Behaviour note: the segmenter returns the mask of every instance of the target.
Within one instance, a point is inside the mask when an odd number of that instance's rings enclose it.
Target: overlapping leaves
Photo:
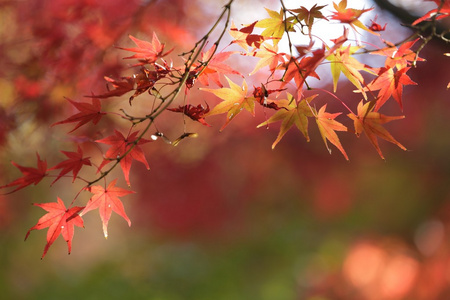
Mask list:
[[[12,189],[11,193],[40,182],[44,177],[54,177],[52,184],[67,177],[73,182],[80,180],[86,184],[80,193],[87,191],[93,193],[85,206],[73,206],[78,194],[67,208],[59,197],[55,203],[34,204],[48,211],[29,231],[48,228],[43,257],[60,234],[65,239],[70,253],[75,226],[82,227],[84,214],[98,208],[105,238],[112,212],[116,213],[131,224],[120,198],[135,192],[116,186],[117,178],[107,180],[116,166],[120,166],[126,183],[130,186],[130,173],[132,162],[136,160],[149,167],[142,145],[161,137],[174,147],[186,137],[194,137],[198,134],[185,129],[188,124],[183,120],[183,135],[172,141],[159,131],[155,120],[168,111],[180,113],[194,121],[210,127],[206,119],[215,115],[225,115],[222,131],[244,110],[254,116],[263,109],[265,120],[256,127],[280,126],[272,148],[276,147],[292,128],[296,128],[308,142],[311,138],[309,131],[311,124],[315,124],[327,150],[338,149],[347,161],[349,158],[339,137],[348,131],[347,123],[352,124],[358,138],[363,132],[384,160],[378,141],[382,138],[404,150],[407,149],[389,133],[384,124],[405,117],[384,115],[380,111],[391,98],[403,109],[403,87],[416,84],[407,73],[421,59],[414,48],[417,39],[396,44],[386,41],[377,49],[369,49],[367,44],[349,40],[349,31],[360,29],[377,35],[386,28],[374,22],[368,29],[360,19],[363,14],[370,12],[372,8],[349,8],[346,0],[330,5],[331,16],[326,5],[288,9],[283,6],[279,11],[266,8],[268,16],[238,28],[232,23],[229,33],[234,40],[226,47],[240,46],[244,52],[218,48],[220,39],[208,48],[209,33],[194,46],[193,50],[181,54],[184,64],[174,67],[174,62],[166,58],[174,49],[167,51],[155,32],[149,41],[129,35],[134,47],[116,47],[134,54],[124,58],[138,61],[132,66],[140,68],[130,76],[114,77],[105,76],[107,91],[90,94],[91,102],[68,101],[78,112],[52,125],[74,123],[71,133],[82,126],[95,125],[106,115],[119,118],[130,125],[126,134],[117,128],[103,129],[88,137],[71,137],[71,141],[77,142],[77,151],[61,151],[67,157],[48,170],[46,161],[37,154],[37,168],[25,167],[12,162],[23,175],[0,189]],[[229,63],[231,56],[239,53],[255,62],[249,75],[257,78],[253,92],[249,91],[247,78],[236,68]],[[350,100],[343,100],[335,92],[342,73],[364,98],[358,105]],[[129,113],[122,106],[119,111],[107,112],[106,99],[118,99],[130,92],[128,106],[135,98],[143,99],[135,112]],[[432,0],[439,6],[415,21],[413,25],[445,18],[449,15],[448,1]],[[327,42],[315,34],[317,22],[336,24],[343,34]],[[328,64],[333,84],[332,92],[321,92],[327,88],[314,85],[321,78],[319,68]],[[386,58],[382,66],[370,66],[360,60],[361,56],[368,53],[381,55]],[[81,143],[92,143],[102,155],[97,164],[83,149]],[[189,96],[194,87],[212,97],[191,104]],[[82,178],[82,169],[90,167],[96,175],[94,179]],[[185,90],[183,103],[175,103],[181,89]],[[298,34],[307,39],[306,43],[296,44]],[[281,47],[283,39],[287,40],[290,47],[287,51]],[[224,16],[231,3],[224,8]],[[329,94],[336,102],[329,102]],[[223,29],[221,36],[228,30]],[[149,134],[154,129],[155,135]]]

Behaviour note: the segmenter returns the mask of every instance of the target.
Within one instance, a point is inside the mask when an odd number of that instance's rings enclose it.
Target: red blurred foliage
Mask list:
[[[185,27],[184,0],[178,0],[167,2],[160,1],[120,0],[103,1],[89,0],[48,0],[38,1],[28,0],[26,1],[6,1],[0,8],[7,13],[8,21],[13,23],[8,29],[8,35],[0,44],[0,51],[2,55],[0,77],[10,81],[14,89],[13,97],[15,105],[9,104],[3,107],[5,115],[10,115],[11,121],[1,121],[0,127],[7,127],[10,131],[15,129],[17,125],[14,120],[32,112],[38,122],[45,123],[55,121],[54,116],[70,108],[63,103],[62,97],[78,97],[89,91],[104,89],[103,76],[120,77],[125,68],[114,46],[131,34],[137,32],[144,36],[150,36],[155,31],[161,32],[162,37],[172,45],[187,46],[196,39]],[[0,146],[5,138],[0,137]]]
[[[205,237],[212,237],[218,234],[232,231],[242,208],[245,204],[241,197],[235,198],[233,197],[244,192],[231,180],[228,184],[225,179],[227,175],[222,166],[215,160],[212,155],[197,163],[181,165],[166,157],[160,157],[151,166],[163,172],[151,172],[145,174],[145,182],[139,182],[139,195],[149,195],[145,197],[141,197],[139,201],[139,214],[136,222],[144,222],[155,232],[160,235],[180,238]]]

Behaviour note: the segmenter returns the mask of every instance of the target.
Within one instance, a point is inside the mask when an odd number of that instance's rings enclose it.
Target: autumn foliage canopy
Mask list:
[[[272,148],[283,142],[283,138],[292,128],[307,140],[321,138],[328,152],[338,150],[345,160],[351,160],[341,139],[344,134],[353,133],[355,138],[365,136],[382,159],[385,159],[378,139],[386,140],[402,150],[407,148],[383,126],[387,123],[404,119],[404,114],[385,111],[386,103],[394,102],[401,112],[403,108],[403,89],[416,84],[407,72],[424,62],[419,53],[431,39],[445,39],[444,34],[424,28],[435,28],[438,21],[450,16],[450,1],[434,0],[436,7],[412,23],[413,34],[404,41],[388,41],[382,37],[389,29],[389,24],[377,24],[373,15],[371,24],[364,24],[360,17],[371,14],[372,8],[350,8],[345,0],[326,6],[288,7],[280,0],[280,10],[266,9],[267,15],[258,20],[248,20],[247,24],[237,25],[232,22],[233,0],[222,8],[216,21],[199,41],[193,44],[190,51],[179,53],[176,48],[167,47],[155,31],[151,37],[130,36],[128,45],[116,45],[115,50],[130,66],[131,74],[104,74],[104,90],[82,91],[85,97],[81,99],[66,99],[65,104],[74,112],[51,125],[64,127],[73,144],[73,150],[60,149],[65,159],[52,166],[36,151],[36,165],[25,166],[11,162],[22,173],[18,178],[0,187],[3,194],[10,194],[50,178],[51,186],[64,180],[66,184],[82,182],[83,186],[72,199],[59,199],[55,202],[33,204],[47,211],[26,234],[26,239],[33,230],[47,229],[47,240],[42,256],[46,255],[53,242],[62,234],[70,252],[76,227],[84,227],[83,216],[92,211],[98,211],[103,227],[104,236],[108,238],[108,224],[113,211],[131,225],[122,201],[134,191],[116,185],[117,179],[111,171],[119,167],[128,186],[132,186],[130,174],[134,160],[150,169],[146,149],[152,143],[162,141],[168,145],[182,147],[183,140],[197,137],[197,133],[189,130],[190,122],[196,122],[210,128],[210,120],[217,118],[222,121],[221,132],[238,118],[247,118],[263,112],[265,120],[254,127],[277,127],[279,132],[273,139]],[[359,103],[349,103],[339,92],[340,80],[345,77],[353,86],[354,92],[361,96]],[[182,128],[182,133],[174,140],[168,137],[157,122],[164,116],[172,119],[172,126]],[[316,26],[339,28],[340,34],[324,40],[316,35]],[[235,56],[255,64],[249,74],[244,74],[239,65],[230,63]],[[329,91],[321,83],[322,71],[332,77],[332,87]],[[94,128],[92,135],[81,138],[75,134],[83,127]],[[94,145],[98,149],[96,157],[85,155],[85,147]],[[201,92],[208,101],[190,96],[194,90]],[[109,135],[98,137],[95,133],[100,125]],[[361,40],[365,31],[377,44]],[[310,126],[316,126],[321,137],[310,134]],[[265,79],[261,82],[249,84],[254,76]],[[281,41],[287,41],[288,47],[281,50]],[[226,34],[233,41],[224,44]]]

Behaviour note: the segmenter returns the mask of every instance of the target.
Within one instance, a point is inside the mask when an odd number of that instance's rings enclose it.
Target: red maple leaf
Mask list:
[[[165,44],[161,43],[157,36],[155,32],[153,34],[152,42],[144,41],[129,35],[129,38],[135,43],[137,47],[131,48],[127,48],[117,47],[117,48],[128,51],[137,53],[129,57],[125,57],[124,59],[139,59],[142,64],[148,64],[155,63],[157,59],[165,56],[174,50],[172,49],[164,53]]]
[[[302,92],[303,86],[308,76],[311,76],[315,78],[320,79],[315,70],[324,57],[324,52],[322,48],[313,52],[314,57],[304,57],[299,61],[292,56],[287,63],[283,64],[283,68],[285,68],[284,80],[279,88],[284,88],[293,78],[297,88],[298,95],[300,96]]]
[[[102,94],[89,96],[84,96],[86,97],[97,98],[107,98],[117,96],[121,96],[130,91],[134,90],[135,84],[135,79],[131,77],[124,77],[123,76],[122,81],[118,81],[112,78],[105,76],[104,75],[104,79],[112,85],[114,89],[110,91],[108,87],[108,92]]]
[[[102,116],[106,114],[105,112],[101,112],[101,104],[99,99],[93,97],[92,104],[83,102],[77,102],[67,99],[80,113],[75,114],[64,120],[53,124],[51,126],[75,122],[79,122],[69,133],[74,131],[81,126],[91,121],[92,121],[95,126],[100,120]]]
[[[377,18],[377,14],[374,19],[375,20],[371,20],[372,23],[371,24],[369,27],[370,30],[375,31],[384,31],[386,29],[387,23],[384,24],[384,26],[380,25],[381,24],[376,23]]]
[[[93,186],[88,188],[89,191],[94,194],[91,198],[88,203],[84,209],[80,214],[80,217],[90,211],[98,208],[101,219],[102,221],[104,235],[106,239],[108,236],[107,228],[109,220],[113,211],[117,213],[127,221],[129,226],[131,226],[131,222],[125,212],[124,207],[121,201],[118,197],[121,197],[135,192],[114,186],[117,180],[117,178],[110,183],[106,189],[101,186]]]
[[[11,163],[18,168],[23,174],[23,176],[17,179],[6,185],[0,187],[0,189],[12,187],[17,185],[17,188],[5,194],[10,194],[27,186],[32,184],[37,185],[44,177],[48,175],[47,172],[47,162],[41,160],[39,155],[40,154],[36,153],[37,157],[37,168],[27,167],[22,166],[12,161]]]
[[[149,169],[148,163],[142,150],[139,146],[140,145],[151,141],[143,138],[137,141],[138,130],[130,134],[125,138],[118,130],[114,130],[115,134],[100,140],[96,140],[96,142],[107,144],[111,146],[106,153],[104,159],[99,168],[99,170],[103,168],[103,166],[114,160],[120,160],[120,165],[123,171],[127,183],[130,187],[129,174],[130,170],[133,159],[139,161],[142,163]]]
[[[78,213],[85,207],[74,206],[76,207],[66,208],[62,200],[58,196],[57,202],[37,204],[33,204],[42,208],[48,212],[47,214],[43,216],[38,220],[37,224],[30,228],[27,233],[25,239],[26,240],[32,230],[40,230],[49,227],[47,234],[47,243],[45,246],[41,260],[45,256],[50,247],[61,233],[68,246],[68,252],[70,255],[72,241],[74,233],[74,226],[84,227],[83,221]]]
[[[443,0],[426,0],[429,1],[434,1],[438,7],[438,8],[430,10],[424,15],[416,20],[412,23],[413,26],[423,21],[427,21],[434,17],[437,20],[448,17],[450,16],[450,1],[446,0],[442,1]]]
[[[303,85],[305,82],[307,77],[310,76],[320,79],[315,71],[325,58],[329,56],[333,53],[339,48],[347,41],[348,31],[347,29],[344,29],[343,35],[337,38],[332,40],[335,44],[330,48],[326,51],[325,45],[320,49],[311,52],[312,56],[303,56],[299,62],[296,58],[291,57],[288,62],[281,66],[285,69],[284,80],[281,85],[281,89],[290,81],[294,79],[297,86],[297,90],[299,98],[301,97]]]
[[[168,108],[167,110],[174,112],[181,112],[190,118],[195,121],[197,121],[206,126],[210,127],[210,125],[205,121],[204,116],[204,115],[210,111],[208,103],[206,108],[204,108],[202,104],[195,106],[188,104],[189,105],[180,106],[177,108]]]
[[[170,66],[164,61],[164,65],[154,64],[155,71],[150,70],[144,67],[141,67],[140,72],[136,73],[129,77],[122,77],[120,82],[118,81],[106,76],[104,78],[115,88],[111,91],[107,85],[108,91],[102,94],[89,96],[84,97],[97,98],[106,98],[118,96],[121,96],[133,90],[135,90],[134,94],[129,98],[130,106],[132,100],[136,97],[150,89],[154,87],[155,83],[159,80],[163,78],[174,69]]]
[[[83,165],[87,165],[91,166],[91,163],[89,157],[83,158],[83,153],[81,148],[78,144],[77,152],[60,151],[68,157],[68,159],[59,163],[55,166],[49,169],[50,170],[58,169],[62,169],[57,177],[52,183],[52,185],[59,179],[66,174],[72,171],[73,175],[73,182],[74,182],[79,172]]]
[[[271,94],[275,92],[280,92],[286,89],[281,89],[269,90],[262,84],[261,83],[261,87],[254,87],[253,95],[256,101],[262,105],[262,106],[270,108],[275,110],[279,110],[281,108],[273,101],[266,98]]]

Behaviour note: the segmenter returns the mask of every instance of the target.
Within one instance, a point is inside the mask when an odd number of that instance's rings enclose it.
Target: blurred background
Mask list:
[[[34,231],[24,244],[25,234],[45,212],[29,204],[37,202],[54,202],[59,195],[68,205],[81,186],[61,180],[49,190],[50,180],[0,198],[0,299],[147,299],[164,300],[191,299],[306,299],[311,300],[346,299],[450,299],[450,156],[449,91],[445,90],[449,80],[450,60],[442,54],[448,51],[448,45],[432,41],[420,54],[426,60],[408,74],[419,85],[405,87],[403,113],[394,102],[384,113],[391,115],[406,114],[406,119],[385,126],[409,150],[405,152],[390,143],[379,141],[386,160],[381,159],[365,137],[358,139],[350,132],[338,134],[350,158],[348,163],[336,149],[329,155],[316,129],[311,126],[311,142],[307,143],[299,133],[291,129],[273,151],[271,146],[278,133],[279,125],[256,129],[256,125],[265,120],[264,111],[258,109],[256,118],[240,115],[222,132],[218,132],[225,117],[210,117],[211,128],[189,122],[189,130],[200,133],[198,138],[184,140],[176,148],[159,141],[143,146],[151,168],[148,172],[142,164],[133,164],[131,172],[132,189],[138,193],[122,199],[132,223],[131,227],[114,213],[110,220],[108,240],[104,240],[98,212],[85,215],[85,229],[76,228],[71,256],[67,255],[67,244],[59,237],[43,261],[39,259],[45,244],[46,230]],[[119,125],[113,117],[104,118],[99,125],[80,128],[68,139],[69,126],[48,127],[74,113],[64,97],[85,102],[83,96],[105,90],[104,76],[119,77],[130,70],[121,58],[129,54],[114,46],[131,46],[128,33],[146,40],[155,32],[168,49],[175,47],[174,54],[188,51],[216,19],[226,1],[76,0],[11,1],[1,0],[0,8],[0,186],[21,176],[11,161],[27,166],[36,166],[36,150],[52,166],[64,157],[58,150],[74,151],[74,143],[110,135],[109,129]],[[388,24],[385,39],[397,43],[412,33],[401,24],[405,11],[390,13],[382,2],[349,1],[349,6],[357,8],[377,7],[364,22],[368,26],[377,13],[380,25]],[[279,1],[235,0],[231,18],[238,27],[266,17],[265,7],[279,11]],[[339,84],[338,93],[355,107],[360,99],[344,81]],[[174,138],[182,132],[182,116],[174,127],[172,118],[161,122],[164,132]],[[414,15],[418,1],[391,2]],[[128,101],[106,100],[101,104],[112,111]],[[193,104],[202,103],[206,96],[193,90],[189,97]],[[265,79],[256,75],[247,79],[250,87]],[[300,4],[309,8],[317,1],[304,1]],[[342,25],[337,25],[335,39],[342,33]],[[86,153],[93,151],[86,142]],[[227,37],[220,50],[231,40]],[[324,77],[325,86],[331,81]]]

